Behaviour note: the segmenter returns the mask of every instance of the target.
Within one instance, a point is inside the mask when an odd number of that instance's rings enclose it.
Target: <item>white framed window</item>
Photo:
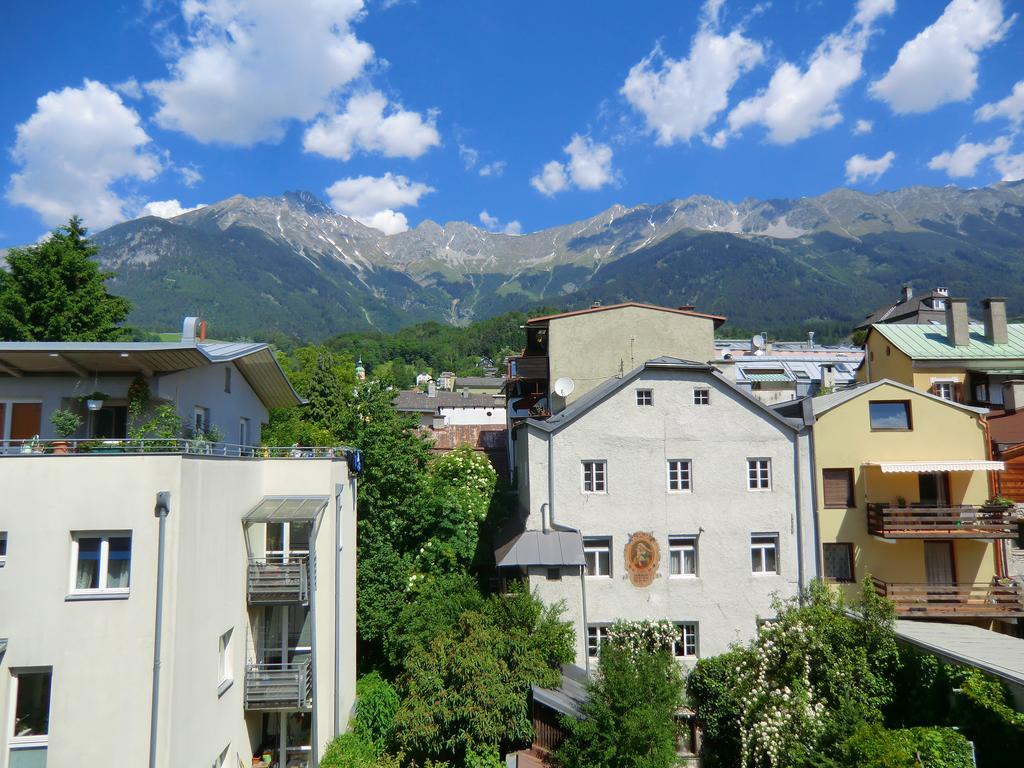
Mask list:
[[[678,634],[677,639],[673,642],[672,651],[673,655],[677,657],[696,657],[698,654],[698,626],[696,622],[683,622],[677,624]]]
[[[590,460],[582,462],[583,476],[583,491],[586,493],[603,493],[607,492],[606,474],[607,474],[607,462],[602,460]]]
[[[650,389],[636,389],[636,404],[639,406],[653,406],[653,391]]]
[[[6,531],[0,531],[0,568],[4,567],[6,563],[7,551],[7,546],[8,536]]]
[[[985,383],[979,383],[975,385],[975,400],[979,402],[989,402],[989,394],[988,385]]]
[[[612,537],[584,537],[583,542],[586,567],[586,575],[590,577],[610,577],[612,565]]]
[[[204,433],[210,429],[210,412],[209,408],[198,405],[194,407],[194,415],[193,426],[196,434]]]
[[[951,401],[955,401],[955,382],[948,380],[939,380],[932,382],[933,394],[943,399]]]
[[[668,483],[668,490],[671,492],[688,492],[692,490],[692,484],[691,461],[687,459],[671,459],[667,461]]]
[[[10,712],[11,721],[8,726],[8,765],[45,765],[48,742],[52,668],[30,668],[11,671]]]
[[[751,566],[753,574],[778,574],[778,534],[754,534],[751,538]]]
[[[669,536],[669,577],[695,577],[697,573],[697,538],[693,536]]]
[[[747,459],[748,475],[748,490],[771,490],[771,463],[770,459],[764,458]]]
[[[69,594],[74,595],[127,595],[129,591],[131,563],[131,532],[72,532],[71,571]]]
[[[226,632],[221,635],[218,640],[218,694],[221,694],[229,688],[233,681],[232,636],[233,628],[229,628]]]
[[[695,405],[710,405],[710,389],[704,388],[697,388],[693,390],[693,401]]]
[[[587,652],[589,657],[596,658],[599,654],[601,644],[609,640],[609,625],[588,625],[587,630]]]

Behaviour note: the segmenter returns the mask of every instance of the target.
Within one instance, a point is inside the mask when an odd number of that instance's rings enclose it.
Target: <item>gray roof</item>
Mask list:
[[[548,432],[553,432],[568,424],[622,388],[627,386],[645,370],[686,370],[704,372],[767,415],[794,429],[801,427],[803,422],[788,418],[774,411],[744,389],[737,386],[712,365],[665,356],[662,356],[646,362],[620,378],[616,376],[605,381],[576,400],[562,411],[546,419],[529,419],[524,423]]]
[[[971,666],[1019,686],[1024,686],[1024,639],[966,624],[899,619],[894,623],[897,638],[946,659]]]
[[[0,342],[0,375],[23,376],[45,376],[76,375],[81,378],[97,375],[157,375],[198,368],[217,363],[233,362],[267,408],[297,405],[303,401],[292,387],[268,345],[264,343],[118,342]]]
[[[243,517],[243,521],[247,524],[254,523],[304,521],[311,521],[317,518],[329,502],[329,496],[266,496]]]
[[[904,391],[935,400],[948,406],[979,414],[989,413],[987,408],[969,406],[953,401],[944,399],[901,383],[887,379],[883,379],[867,384],[861,384],[812,398],[811,402],[815,417],[884,384],[891,385]]]
[[[436,396],[430,397],[425,393],[413,390],[406,390],[401,392],[392,400],[392,404],[397,410],[405,412],[432,413],[441,407],[450,408],[486,407],[504,409],[504,398],[493,395],[472,395],[464,396],[459,392],[437,391]]]
[[[585,566],[582,538],[580,532],[554,531],[545,532],[528,529],[495,551],[495,559],[497,567],[558,566]]]
[[[505,381],[504,377],[456,377],[455,384],[456,388],[464,386],[471,387],[490,387],[499,390],[504,386]]]
[[[582,718],[582,706],[589,698],[586,688],[588,677],[586,671],[572,664],[564,664],[561,669],[561,681],[558,687],[554,689],[541,688],[535,685],[531,687],[534,700],[562,714],[578,718]]]
[[[894,303],[865,316],[865,320],[857,328],[864,328],[876,323],[894,323],[901,319],[917,315],[919,321],[931,319],[943,319],[945,315],[944,309],[935,309],[931,302],[936,299],[949,300],[948,293],[941,293],[934,289],[922,293],[913,295],[905,301],[902,297]]]

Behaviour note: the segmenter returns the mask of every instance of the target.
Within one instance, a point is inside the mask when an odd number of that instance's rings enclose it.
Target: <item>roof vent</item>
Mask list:
[[[184,317],[181,338],[182,343],[189,343],[193,344],[206,340],[206,334],[207,326],[206,321],[194,316]]]
[[[949,296],[949,289],[946,287],[936,287],[935,292],[937,295],[944,296]]]

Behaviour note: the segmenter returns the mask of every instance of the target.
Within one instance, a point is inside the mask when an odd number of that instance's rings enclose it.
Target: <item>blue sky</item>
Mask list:
[[[1024,4],[1018,0],[805,0],[672,2],[427,0],[150,0],[143,3],[42,1],[0,4],[0,97],[5,106],[0,121],[0,247],[30,242],[75,211],[96,229],[148,212],[164,215],[234,195],[275,195],[289,189],[309,189],[344,212],[390,233],[429,220],[466,220],[495,230],[530,231],[592,215],[615,203],[631,205],[701,194],[728,199],[812,196],[842,185],[871,192],[917,184],[978,186],[1024,177]]]

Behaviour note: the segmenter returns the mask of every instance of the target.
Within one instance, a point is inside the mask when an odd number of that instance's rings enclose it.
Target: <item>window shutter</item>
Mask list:
[[[953,388],[953,398],[955,402],[961,403],[965,402],[963,395],[963,384],[960,382],[955,382]]]
[[[834,508],[848,508],[854,506],[853,491],[853,469],[823,469],[823,491],[825,507]]]

